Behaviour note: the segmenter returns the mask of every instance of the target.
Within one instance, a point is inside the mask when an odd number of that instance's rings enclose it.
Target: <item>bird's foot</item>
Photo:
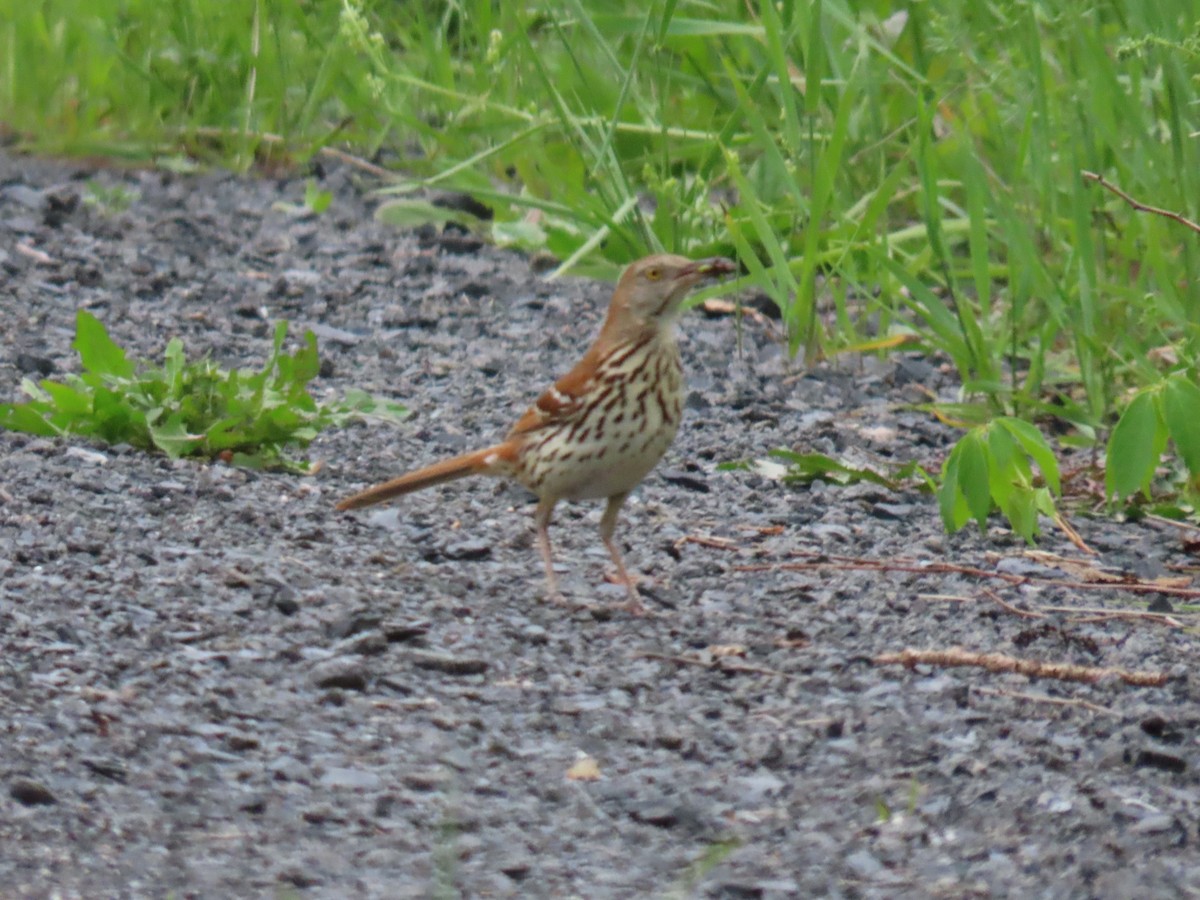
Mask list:
[[[570,607],[574,605],[555,587],[546,590],[545,601],[555,606]]]
[[[608,583],[622,585],[627,590],[628,598],[624,603],[619,604],[615,608],[626,611],[635,616],[653,615],[641,602],[637,586],[638,578],[623,572],[605,574]]]
[[[547,588],[545,596],[545,601],[550,604],[567,610],[593,612],[596,608],[593,604],[572,600],[563,595],[556,584]]]
[[[655,615],[642,604],[639,598],[635,596],[631,596],[626,602],[620,604],[618,608],[623,610],[634,616],[642,617]]]

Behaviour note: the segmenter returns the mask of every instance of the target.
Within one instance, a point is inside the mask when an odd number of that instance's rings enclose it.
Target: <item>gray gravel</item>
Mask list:
[[[1195,617],[1178,610],[1189,631],[1142,620],[1019,617],[986,596],[985,587],[1015,607],[1179,608],[1178,598],[1023,584],[934,572],[780,568],[813,556],[947,562],[1015,575],[1074,576],[1031,558],[1004,529],[943,536],[932,498],[868,486],[787,488],[763,474],[717,471],[718,463],[786,446],[875,463],[915,458],[936,467],[955,434],[903,404],[956,389],[944,366],[918,357],[858,361],[794,374],[762,325],[723,318],[688,316],[683,351],[692,389],[680,439],[630,503],[619,534],[654,617],[583,608],[621,602],[596,533],[599,505],[564,506],[553,529],[565,591],[581,608],[546,605],[526,494],[496,481],[459,482],[365,514],[335,514],[333,501],[371,482],[498,437],[542,387],[572,364],[598,325],[608,288],[588,281],[545,282],[522,257],[457,234],[397,233],[372,222],[373,200],[349,170],[315,173],[336,198],[325,215],[299,218],[272,206],[302,199],[304,181],[104,171],[0,155],[0,396],[15,397],[20,379],[72,372],[74,310],[87,307],[135,354],[158,357],[172,335],[230,365],[260,364],[276,319],[318,331],[325,365],[316,393],[359,387],[407,402],[414,414],[403,428],[361,424],[322,437],[310,450],[325,465],[311,478],[168,460],[128,449],[0,432],[0,893],[7,897],[428,897],[1171,897],[1199,895]],[[956,646],[1032,659],[1169,672],[1164,688],[1040,681],[970,669],[876,667],[877,653]],[[1081,518],[1075,524],[1113,570],[1150,578],[1189,562],[1177,530]],[[88,179],[137,193],[125,212],[84,204]],[[1051,532],[1040,549],[1079,559],[1082,554]]]

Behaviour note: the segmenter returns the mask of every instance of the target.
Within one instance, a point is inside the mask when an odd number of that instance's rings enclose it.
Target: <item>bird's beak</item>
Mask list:
[[[697,281],[702,279],[731,273],[736,271],[736,265],[730,260],[720,257],[712,257],[706,259],[695,261],[680,269],[677,277]]]

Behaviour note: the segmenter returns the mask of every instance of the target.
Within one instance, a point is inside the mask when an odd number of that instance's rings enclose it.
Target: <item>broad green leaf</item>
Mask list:
[[[1106,451],[1106,494],[1122,499],[1140,490],[1148,495],[1150,482],[1166,441],[1166,427],[1162,421],[1152,391],[1142,391],[1136,395],[1126,408],[1112,431]]]
[[[288,438],[290,441],[302,445],[306,445],[316,438],[319,433],[317,429],[309,425],[296,425],[290,431]]]
[[[541,249],[546,246],[548,239],[546,231],[536,223],[523,221],[497,221],[492,224],[491,233],[493,242],[502,247],[514,246],[526,251],[532,251]]]
[[[256,404],[260,401],[261,392],[265,390],[268,381],[274,370],[274,361],[269,365],[260,370],[238,370],[239,378],[237,384],[229,383],[219,386],[221,394],[231,400],[236,399],[240,401]]]
[[[110,443],[127,442],[136,446],[145,447],[150,443],[148,431],[146,430],[144,413],[130,406],[122,393],[112,390],[101,388],[96,390],[93,400],[94,415],[87,423],[88,427],[73,428],[72,431],[85,434],[93,434]]]
[[[297,350],[293,357],[293,365],[292,378],[297,382],[297,387],[302,388],[319,374],[320,366],[317,339],[313,331],[307,330],[304,336],[304,346]]]
[[[268,425],[279,433],[285,433],[299,426],[304,418],[295,410],[286,406],[276,406],[265,410],[261,421]]]
[[[87,417],[92,414],[92,397],[90,392],[84,392],[66,384],[46,380],[42,382],[42,387],[51,398],[58,411],[72,418]]]
[[[723,463],[719,463],[716,467],[717,471],[743,471],[750,472],[755,470],[755,460],[746,459],[742,460],[728,461]]]
[[[475,217],[461,211],[435,206],[428,201],[417,199],[397,199],[382,204],[376,209],[375,218],[380,222],[402,228],[415,228],[425,225],[435,225],[440,227],[451,221],[467,226],[480,221]]]
[[[1178,373],[1165,380],[1162,396],[1162,409],[1168,430],[1177,452],[1184,462],[1193,480],[1200,475],[1200,388],[1183,373]]]
[[[331,411],[337,415],[339,424],[349,418],[357,416],[370,417],[397,423],[410,416],[409,410],[400,403],[372,395],[360,389],[350,387],[345,393],[340,403],[331,405]]]
[[[333,192],[320,189],[315,179],[307,179],[305,187],[305,206],[315,214],[321,214],[329,207],[333,198]]]
[[[171,458],[178,458],[186,455],[194,451],[203,439],[203,435],[193,435],[188,432],[180,416],[176,415],[169,418],[160,426],[149,425],[149,433],[154,444]]]
[[[1038,505],[1035,489],[1030,488],[1024,488],[1013,492],[1006,502],[999,507],[1015,532],[1031,544],[1038,531],[1037,517]]]
[[[1048,517],[1053,518],[1057,513],[1053,498],[1048,488],[1037,488],[1034,493],[1035,503],[1038,510],[1044,515]]]
[[[23,393],[37,403],[48,404],[51,402],[50,396],[36,383],[31,379],[26,377],[21,379],[21,389]]]
[[[1010,433],[1037,465],[1053,494],[1061,494],[1060,472],[1057,460],[1052,450],[1039,430],[1033,424],[1011,417],[1000,417],[995,420],[998,425]]]
[[[235,452],[232,456],[232,463],[237,466],[256,470],[267,469],[279,462],[278,453],[252,452]]]
[[[990,488],[989,465],[986,449],[979,430],[974,430],[966,434],[960,441],[955,450],[960,454],[958,473],[959,486],[970,510],[972,516],[980,526],[981,531],[986,530],[986,521],[993,507]]]
[[[88,371],[100,375],[121,378],[132,377],[136,368],[127,358],[124,350],[111,340],[101,322],[87,310],[79,309],[76,318],[76,336],[71,346],[79,353],[82,366]]]
[[[213,423],[205,430],[205,443],[209,451],[214,454],[242,445],[245,441],[244,433],[240,430],[243,420],[239,417],[229,417]]]
[[[1014,492],[1022,486],[1018,468],[1014,456],[1015,446],[1013,440],[1007,431],[993,424],[986,428],[986,449],[990,458],[988,467],[990,491],[995,504],[1003,510]]]
[[[932,476],[915,460],[911,460],[894,471],[893,476],[894,480],[906,480],[911,478],[917,480],[919,489],[931,493],[936,491],[937,486]]]
[[[177,336],[169,341],[164,353],[164,360],[163,375],[167,390],[172,396],[177,396],[182,388],[185,360],[182,341]]]
[[[273,333],[272,346],[272,352],[266,363],[265,370],[269,371],[275,366],[276,362],[280,356],[288,331],[288,324],[285,319],[277,322]]]
[[[870,469],[850,466],[823,454],[801,454],[789,450],[780,449],[771,451],[770,456],[786,461],[790,467],[785,479],[790,482],[808,482],[820,478],[843,485],[858,483],[864,481],[894,489],[898,486],[894,481]]]
[[[36,403],[25,403],[23,404],[0,404],[0,428],[42,436],[55,436],[64,433],[52,424],[45,415],[38,411]]]
[[[959,467],[961,454],[957,445],[951,452],[943,465],[941,486],[937,494],[939,509],[945,528],[950,532],[955,532],[962,528],[970,518],[970,510],[960,485]]]

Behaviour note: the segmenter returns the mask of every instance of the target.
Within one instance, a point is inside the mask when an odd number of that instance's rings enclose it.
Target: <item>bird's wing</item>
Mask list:
[[[555,425],[570,421],[582,409],[583,399],[594,383],[600,349],[594,345],[584,356],[577,365],[543,393],[526,411],[508,433],[509,439]]]

